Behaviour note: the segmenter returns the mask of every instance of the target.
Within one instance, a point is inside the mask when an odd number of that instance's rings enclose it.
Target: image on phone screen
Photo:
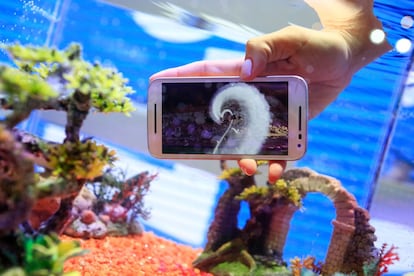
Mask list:
[[[288,114],[288,81],[278,82],[252,82],[244,83],[240,82],[186,83],[162,83],[162,153],[167,154],[247,154],[270,155],[288,155]]]

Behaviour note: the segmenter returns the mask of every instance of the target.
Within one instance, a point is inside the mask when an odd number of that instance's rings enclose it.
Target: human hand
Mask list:
[[[289,26],[278,31],[251,39],[246,43],[246,51],[244,60],[200,61],[179,67],[165,70],[151,76],[151,80],[158,77],[211,76],[236,75],[245,80],[250,80],[258,76],[275,75],[300,75],[308,82],[309,94],[309,119],[313,118],[325,109],[344,89],[358,70],[388,50],[390,46],[386,40],[375,43],[371,41],[370,35],[373,30],[382,30],[382,25],[375,17],[372,11],[372,1],[352,0],[306,0],[317,12],[325,29],[319,31],[298,26]],[[273,183],[279,178],[286,166],[286,161],[274,161],[269,163],[269,182]],[[244,159],[239,161],[240,168],[248,175],[255,174],[257,167],[256,162],[251,159]],[[341,11],[339,15],[336,11]]]

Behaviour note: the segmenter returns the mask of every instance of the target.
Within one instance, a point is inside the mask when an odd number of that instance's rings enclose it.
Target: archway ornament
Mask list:
[[[239,168],[227,168],[224,161],[222,165],[223,173],[220,178],[226,179],[229,184],[228,188],[220,198],[216,208],[213,221],[208,231],[207,242],[202,255],[193,264],[202,270],[212,272],[217,275],[233,275],[215,271],[222,263],[241,263],[255,273],[264,268],[267,273],[276,267],[286,267],[283,257],[283,253],[292,218],[295,212],[300,209],[304,197],[309,193],[321,193],[331,200],[336,210],[336,215],[332,222],[333,230],[326,256],[320,272],[324,275],[332,275],[338,272],[345,273],[355,273],[359,275],[366,275],[367,264],[377,263],[380,256],[374,245],[376,239],[375,230],[369,223],[369,213],[363,208],[359,206],[354,196],[345,189],[337,179],[325,175],[319,174],[309,168],[295,168],[287,170],[278,182],[260,186],[256,185],[254,176],[245,176]],[[237,219],[240,209],[240,200],[248,201],[250,212],[250,217],[243,229],[239,229]],[[292,272],[287,269],[281,273],[285,275]]]
[[[321,193],[328,197],[333,203],[336,211],[336,216],[332,223],[334,227],[323,267],[323,273],[327,275],[331,275],[337,272],[349,273],[354,272],[360,274],[365,263],[372,262],[379,258],[378,251],[374,245],[376,239],[375,232],[375,228],[369,224],[370,217],[368,211],[358,205],[355,196],[348,192],[337,179],[325,175],[319,174],[314,171],[307,168],[297,168],[286,171],[282,178],[292,186],[296,187],[305,197],[307,193],[317,192]]]

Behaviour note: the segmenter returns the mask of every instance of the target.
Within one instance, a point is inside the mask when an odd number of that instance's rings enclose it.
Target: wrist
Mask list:
[[[373,0],[305,0],[317,13],[321,21],[323,27],[323,31],[337,33],[343,38],[346,44],[346,48],[347,54],[350,60],[351,70],[355,72],[393,48],[388,42],[381,22],[376,17],[373,12]],[[378,34],[377,38],[373,34]]]

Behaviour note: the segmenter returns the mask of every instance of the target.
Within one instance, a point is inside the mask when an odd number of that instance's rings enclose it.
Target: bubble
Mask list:
[[[405,38],[400,38],[396,43],[395,47],[398,52],[404,54],[404,53],[408,53],[411,49],[412,47],[412,43],[409,39]]]
[[[379,44],[383,42],[384,41],[386,36],[383,30],[379,29],[376,29],[371,32],[370,37],[371,42],[375,44]]]
[[[414,24],[414,20],[413,17],[409,16],[405,16],[401,19],[400,23],[402,27],[402,28],[407,29],[411,28]]]

